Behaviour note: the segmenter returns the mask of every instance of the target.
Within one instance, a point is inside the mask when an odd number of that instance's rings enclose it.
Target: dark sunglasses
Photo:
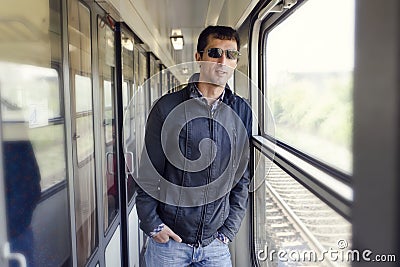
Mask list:
[[[241,55],[239,51],[231,49],[225,50],[224,50],[220,48],[209,48],[207,51],[208,56],[212,58],[218,58],[222,57],[223,53],[225,52],[226,57],[231,60],[236,60]],[[200,51],[198,52],[202,53],[205,51]]]

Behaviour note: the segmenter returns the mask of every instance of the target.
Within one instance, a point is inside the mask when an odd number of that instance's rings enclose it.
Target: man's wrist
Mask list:
[[[153,229],[154,230],[150,232],[150,237],[154,237],[156,235],[164,229],[165,225],[166,224],[162,223],[161,224],[157,226],[157,227]]]
[[[228,244],[230,242],[229,238],[224,235],[223,233],[217,232],[217,239],[218,239],[225,244]]]

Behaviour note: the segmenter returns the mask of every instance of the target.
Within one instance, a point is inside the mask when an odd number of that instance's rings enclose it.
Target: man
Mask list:
[[[227,83],[237,65],[240,43],[238,34],[233,28],[222,26],[209,26],[200,33],[195,56],[200,68],[200,73],[193,75],[186,87],[179,91],[161,97],[152,108],[146,125],[145,144],[137,181],[139,186],[136,203],[141,229],[150,236],[145,255],[146,265],[150,267],[175,266],[231,266],[231,262],[228,243],[233,240],[239,228],[247,206],[249,179],[249,138],[251,134],[251,109],[243,99],[233,94]]]

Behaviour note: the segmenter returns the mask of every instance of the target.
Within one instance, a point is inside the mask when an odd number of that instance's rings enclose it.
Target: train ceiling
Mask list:
[[[152,51],[166,66],[171,66],[185,62],[193,61],[198,34],[205,26],[212,25],[228,25],[237,28],[260,0],[106,0],[96,1],[119,20],[121,17],[148,46],[148,50]],[[184,46],[183,50],[173,50],[170,38],[172,34],[172,29],[181,29],[184,40]]]

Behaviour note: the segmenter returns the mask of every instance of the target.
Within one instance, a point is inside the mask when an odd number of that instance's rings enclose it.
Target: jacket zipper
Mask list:
[[[206,212],[206,205],[205,203],[202,207],[201,214],[201,219],[197,233],[196,243],[200,245],[203,236],[204,224]],[[210,106],[206,105],[209,110],[209,125],[210,139],[213,140],[213,136],[214,132],[213,128],[213,113]],[[210,151],[210,163],[208,169],[208,173],[207,177],[206,184],[209,184],[211,179],[211,166],[212,162],[211,157],[213,148],[211,144]],[[205,201],[207,198],[208,192],[208,188],[206,188],[204,199]]]

